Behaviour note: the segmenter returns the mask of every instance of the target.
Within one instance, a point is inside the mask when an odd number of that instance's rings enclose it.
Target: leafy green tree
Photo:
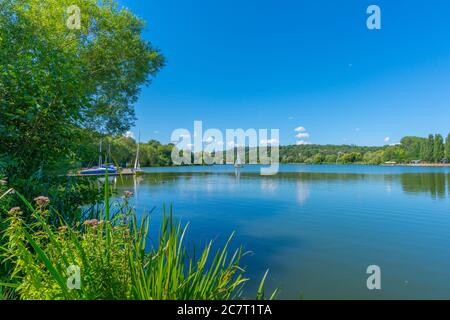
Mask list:
[[[353,163],[362,161],[363,158],[361,153],[357,152],[351,152],[353,153],[348,153],[341,156],[340,161],[341,162],[345,164]]]
[[[438,134],[436,134],[434,138],[433,158],[434,162],[436,163],[440,163],[444,158],[445,157],[444,142],[442,135]]]
[[[99,146],[101,140],[104,148],[102,156],[104,160],[110,148],[109,160],[123,167],[130,167],[134,166],[137,148],[137,143],[133,138],[121,135],[115,135],[113,136],[99,136],[95,139],[88,140],[84,141],[85,146],[80,146],[80,150],[89,150],[83,152],[84,157],[81,162],[85,166],[91,166],[97,164],[99,155]],[[147,143],[141,143],[140,146],[140,158],[139,158],[141,166],[146,167],[171,166],[172,164],[171,156],[174,145],[170,144],[165,145],[155,140],[152,140]]]
[[[408,159],[412,160],[416,160],[421,159],[422,155],[421,153],[422,145],[428,141],[424,138],[411,136],[408,136],[401,139],[401,144],[405,150],[407,155]]]
[[[378,165],[382,163],[384,158],[384,151],[382,150],[378,150],[380,151],[370,152],[366,152],[368,153],[364,154],[363,161],[365,164]]]
[[[111,154],[110,156],[114,162],[124,167],[128,167],[134,165],[135,158],[137,149],[137,145],[134,139],[130,137],[118,136],[119,137],[114,137],[106,139],[107,143],[111,145]]]
[[[407,153],[405,149],[401,146],[399,145],[395,145],[397,146],[390,146],[388,147],[384,150],[383,159],[384,162],[393,161],[398,163],[402,163],[407,161]]]
[[[90,129],[85,132],[122,133],[132,125],[134,120],[133,104],[137,99],[141,86],[150,83],[151,79],[164,64],[163,56],[148,42],[141,38],[144,22],[126,9],[119,9],[114,1],[80,0],[2,0],[0,10],[0,140],[0,154],[5,157],[4,168],[11,184],[17,188],[20,179],[27,179],[31,176],[44,177],[63,164],[73,163],[78,157],[80,139],[87,139],[80,130]],[[77,5],[81,11],[81,30],[70,30],[66,24],[68,6]]]
[[[331,164],[335,164],[337,160],[337,155],[333,154],[329,154],[331,155],[326,155],[325,158],[324,162],[327,163]]]
[[[322,155],[322,154],[319,153],[313,156],[313,163],[316,164],[321,164],[323,162],[324,158]]]
[[[445,144],[445,159],[448,161],[450,161],[450,132],[447,136]]]
[[[422,160],[426,161],[427,162],[433,162],[434,160],[434,137],[431,133],[428,137],[427,141],[424,144],[423,142],[422,149],[421,153],[422,155]]]

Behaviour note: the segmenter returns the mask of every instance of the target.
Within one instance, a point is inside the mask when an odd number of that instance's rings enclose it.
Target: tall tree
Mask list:
[[[433,162],[434,160],[434,137],[431,133],[428,137],[427,141],[423,144],[422,151],[422,159],[427,162]]]
[[[445,157],[444,142],[442,135],[438,134],[436,134],[434,138],[433,158],[435,163],[440,163],[444,158]]]
[[[427,142],[426,138],[417,137],[411,136],[407,136],[401,139],[401,143],[402,147],[404,147],[407,154],[408,159],[412,160],[416,160],[421,158],[422,157],[421,150],[423,143]]]
[[[450,132],[447,136],[445,144],[445,159],[448,161],[450,161]]]
[[[92,0],[1,0],[0,13],[0,131],[0,159],[5,159],[3,165],[11,183],[14,177],[26,178],[36,174],[40,176],[57,165],[73,159],[76,155],[78,141],[86,128],[103,133],[122,133],[132,125],[135,117],[132,105],[136,100],[142,85],[150,83],[151,79],[164,64],[163,55],[148,42],[142,39],[143,21],[126,9],[119,9],[113,0],[102,1]],[[70,18],[68,8],[74,5],[80,9],[81,17],[80,29],[69,28],[66,21]]]

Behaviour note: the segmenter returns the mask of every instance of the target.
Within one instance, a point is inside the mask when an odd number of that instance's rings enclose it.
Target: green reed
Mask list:
[[[11,209],[5,221],[7,227],[3,234],[6,244],[0,248],[1,263],[11,265],[9,281],[0,284],[0,297],[17,297],[21,299],[37,299],[92,300],[96,299],[143,300],[194,300],[237,299],[242,298],[242,288],[249,279],[245,277],[245,270],[239,265],[244,252],[242,248],[232,251],[228,248],[234,235],[229,238],[224,247],[214,253],[212,241],[204,248],[198,258],[189,255],[184,242],[188,227],[174,222],[171,208],[164,211],[159,234],[154,246],[149,246],[149,215],[144,215],[139,219],[129,203],[130,194],[126,194],[121,201],[111,202],[108,181],[106,177],[104,205],[98,212],[96,219],[87,220],[69,225],[59,213],[52,209],[48,198],[35,199],[36,205],[32,204],[19,194],[15,193],[22,201],[25,210],[18,208]],[[264,283],[266,279],[266,272],[256,295],[256,299],[264,299]],[[73,267],[78,268],[80,277],[79,288],[74,288],[69,285],[77,282]],[[24,211],[32,212],[31,217],[24,218]],[[56,227],[52,222],[56,216],[59,223]],[[275,298],[276,291],[269,298]]]

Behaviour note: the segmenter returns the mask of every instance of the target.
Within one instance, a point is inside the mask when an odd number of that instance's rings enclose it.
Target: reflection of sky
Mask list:
[[[327,173],[336,174],[340,173],[357,174],[392,174],[415,173],[431,173],[450,174],[450,167],[431,167],[409,166],[382,166],[360,165],[314,165],[292,164],[284,164],[280,166],[280,172],[306,172]],[[214,166],[187,166],[165,167],[144,168],[145,171],[149,173],[167,173],[171,172],[186,173],[200,172],[205,173],[226,173],[224,172],[234,173],[236,168],[232,165],[218,165]],[[242,173],[247,173],[251,172],[255,173],[259,173],[262,166],[260,165],[247,165],[239,170]]]
[[[220,245],[232,232],[236,230],[235,246],[244,245],[246,250],[254,252],[253,256],[244,258],[249,277],[256,280],[249,284],[249,289],[255,288],[259,279],[266,269],[270,269],[269,287],[280,287],[282,291],[281,298],[298,298],[301,291],[306,298],[371,298],[370,293],[364,290],[365,268],[371,264],[380,264],[384,273],[383,291],[379,296],[385,298],[440,297],[450,297],[450,287],[440,285],[450,282],[450,246],[450,201],[447,194],[450,177],[446,171],[422,173],[408,171],[400,175],[395,167],[390,174],[371,172],[371,166],[365,169],[358,166],[355,173],[349,173],[352,166],[344,168],[347,173],[311,172],[284,173],[273,177],[262,177],[257,173],[241,172],[239,184],[234,172],[205,173],[147,174],[138,186],[139,207],[157,207],[157,219],[163,203],[173,203],[175,216],[185,222],[190,222],[188,243],[203,244],[212,238]],[[319,171],[322,166],[309,166],[309,171]],[[132,189],[133,179],[127,185],[119,188]]]
[[[392,193],[392,184],[391,183],[387,183],[386,186],[386,190],[388,194]]]
[[[272,194],[276,192],[279,186],[279,184],[278,180],[272,179],[261,179],[260,184],[261,191],[264,193],[270,193]]]
[[[299,180],[296,184],[297,190],[297,202],[301,205],[303,205],[309,197],[310,193],[310,190],[307,182],[303,180]]]

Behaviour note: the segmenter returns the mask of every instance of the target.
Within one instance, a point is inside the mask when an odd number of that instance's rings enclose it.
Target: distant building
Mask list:
[[[414,164],[421,164],[422,162],[422,160],[413,160],[409,163]]]

